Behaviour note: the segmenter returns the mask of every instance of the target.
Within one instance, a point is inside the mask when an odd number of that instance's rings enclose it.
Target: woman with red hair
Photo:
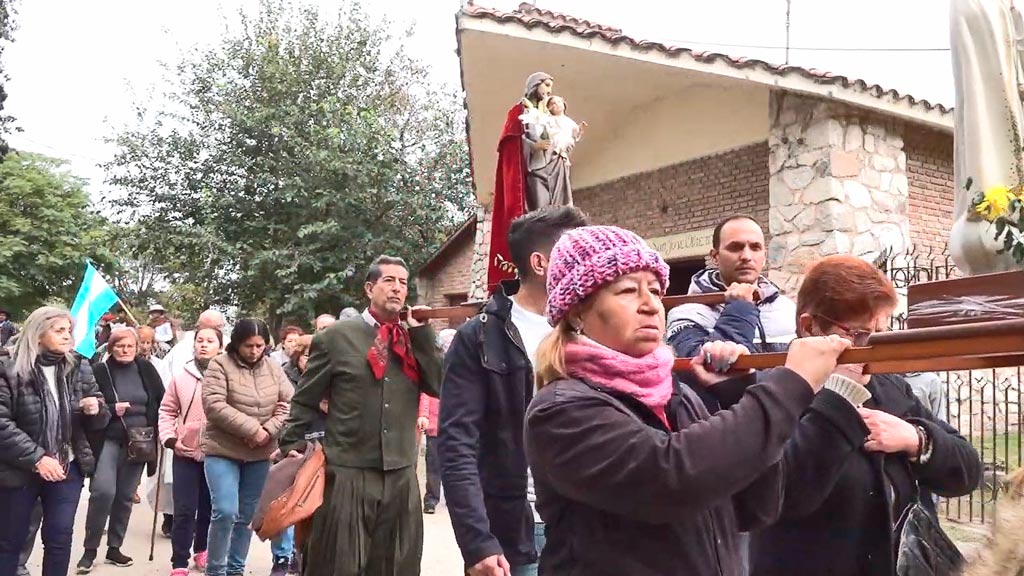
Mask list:
[[[862,365],[840,365],[805,412],[783,455],[786,478],[782,515],[778,523],[751,536],[751,576],[828,574],[832,576],[895,575],[901,516],[922,490],[948,497],[963,496],[978,486],[982,468],[974,448],[953,428],[937,419],[917,400],[907,382],[895,375],[864,375]],[[809,270],[798,294],[797,325],[798,337],[837,335],[863,347],[872,333],[885,330],[899,299],[890,281],[874,266],[853,256],[830,256],[820,261]],[[931,504],[926,497],[921,499],[925,507]]]

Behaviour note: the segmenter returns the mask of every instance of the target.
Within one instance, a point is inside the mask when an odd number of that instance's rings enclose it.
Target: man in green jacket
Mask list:
[[[400,318],[408,293],[409,269],[400,258],[381,256],[373,262],[366,276],[365,289],[370,305],[360,316],[337,322],[313,337],[307,368],[292,400],[290,416],[281,443],[283,451],[301,449],[320,412],[321,399],[329,400],[323,444],[327,463],[327,473],[324,503],[316,512],[304,564],[306,576],[411,576],[420,574],[423,539],[421,506],[416,473],[418,400],[420,392],[437,397],[441,378],[441,359],[434,346],[435,337],[431,327],[408,317],[404,324]]]

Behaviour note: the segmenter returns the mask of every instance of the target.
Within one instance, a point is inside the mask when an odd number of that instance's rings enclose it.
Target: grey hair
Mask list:
[[[33,311],[24,322],[20,336],[11,353],[14,363],[14,373],[20,381],[28,381],[32,376],[37,358],[41,352],[40,341],[46,332],[52,329],[57,321],[65,319],[73,323],[73,318],[68,310],[58,307],[44,306]],[[75,360],[70,351],[66,356],[66,362],[68,366],[73,365]]]

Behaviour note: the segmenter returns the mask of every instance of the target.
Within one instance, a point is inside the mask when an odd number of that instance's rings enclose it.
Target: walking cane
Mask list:
[[[154,512],[152,524],[150,547],[149,557],[149,561],[152,562],[154,558],[155,539],[157,520],[160,513],[160,493],[163,480],[164,467],[165,463],[164,457],[165,449],[161,446],[158,453],[158,461],[157,482],[155,494],[155,500],[153,504]]]

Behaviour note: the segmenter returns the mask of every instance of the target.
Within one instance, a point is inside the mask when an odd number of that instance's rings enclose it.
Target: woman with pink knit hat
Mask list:
[[[691,389],[676,384],[672,376],[673,352],[664,344],[665,312],[660,299],[667,289],[669,270],[662,258],[636,235],[620,228],[593,226],[567,231],[552,249],[548,279],[548,320],[556,329],[538,348],[536,368],[540,390],[529,407],[526,425],[526,450],[536,484],[538,510],[547,524],[547,542],[540,561],[540,574],[634,575],[741,575],[737,533],[775,520],[781,505],[782,471],[779,463],[783,448],[802,414],[835,367],[835,360],[850,344],[839,337],[806,338],[793,342],[784,368],[755,375],[723,375],[745,349],[729,342],[709,342],[691,366],[692,374],[717,396],[725,409],[711,417]]]

